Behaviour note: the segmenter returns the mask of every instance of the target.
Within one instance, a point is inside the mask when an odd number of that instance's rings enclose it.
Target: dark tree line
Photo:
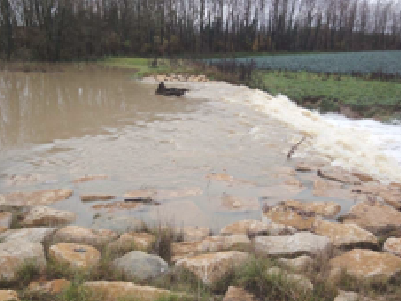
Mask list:
[[[170,56],[180,54],[200,54],[216,52],[261,51],[335,51],[401,49],[401,1],[396,0],[200,0],[0,0],[0,54],[3,58],[59,60],[95,58],[107,55],[121,55]]]

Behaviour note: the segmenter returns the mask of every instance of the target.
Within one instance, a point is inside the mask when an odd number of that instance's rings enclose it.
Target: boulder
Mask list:
[[[149,286],[143,286],[135,284],[131,282],[117,282],[97,281],[92,282],[85,282],[83,285],[84,289],[86,289],[95,300],[119,301],[129,299],[145,301],[151,301],[160,300],[163,298],[167,298],[172,294],[170,291]]]
[[[268,234],[271,235],[291,235],[296,233],[298,231],[295,228],[290,226],[284,225],[277,223],[271,222],[271,220],[264,216],[262,219],[265,224],[267,225],[268,229]]]
[[[63,228],[62,228],[57,231],[54,236],[54,241],[59,242],[78,243],[87,244],[95,246],[101,246],[107,244],[116,239],[117,239],[118,235],[114,232],[110,230],[104,229],[97,230],[95,229],[90,229],[77,226],[68,226]]]
[[[334,202],[303,202],[296,200],[286,200],[288,201],[284,201],[284,206],[301,212],[312,213],[323,216],[328,218],[332,218],[338,214],[341,210],[341,206],[338,204]]]
[[[74,179],[72,182],[76,184],[80,183],[89,182],[87,181],[101,180],[105,180],[109,178],[108,175],[102,174],[99,174],[95,175],[86,175],[86,176]]]
[[[8,229],[5,233],[0,234],[0,240],[4,242],[12,241],[17,240],[22,240],[27,241],[33,243],[44,243],[45,241],[49,241],[57,229],[55,228],[24,228],[20,229]]]
[[[204,227],[184,227],[182,230],[183,239],[185,242],[189,242],[200,241],[210,235],[210,228]]]
[[[295,285],[299,288],[303,289],[305,291],[309,291],[313,290],[313,285],[309,279],[305,276],[304,275],[296,274],[289,273],[277,267],[272,267],[266,271],[267,275],[274,276],[278,276],[283,277],[286,281]]]
[[[68,198],[72,195],[73,191],[68,189],[59,189],[55,190],[41,190],[30,192],[17,192],[6,194],[0,195],[0,205],[15,206],[31,206],[48,205]]]
[[[230,249],[236,247],[245,248],[250,246],[251,242],[247,235],[231,235],[227,236],[210,236],[204,239],[198,246],[199,252],[216,252]]]
[[[242,288],[233,286],[229,286],[224,298],[223,301],[257,301],[256,297],[248,292]]]
[[[0,301],[19,301],[18,295],[16,291],[12,290],[0,290]]]
[[[301,232],[303,233],[297,233],[293,235],[279,236],[258,236],[254,238],[255,248],[256,252],[271,255],[294,256],[305,254],[316,254],[320,252],[324,251],[331,246],[330,239],[324,236],[321,236],[309,233]]]
[[[336,301],[358,301],[359,299],[359,297],[357,293],[349,291],[344,291],[340,290],[339,293],[339,295],[333,300]]]
[[[312,226],[315,221],[315,214],[313,214],[290,208],[282,205],[271,207],[264,207],[263,215],[266,219],[266,221],[270,221],[287,226],[289,226],[299,230],[311,230]]]
[[[332,268],[332,275],[337,273],[340,270],[344,270],[349,274],[358,278],[362,278],[374,280],[386,280],[390,277],[397,275],[401,272],[401,258],[388,253],[383,253],[360,249],[353,249],[353,250],[345,253],[330,260],[330,265]]]
[[[64,290],[69,287],[70,283],[71,282],[65,279],[56,279],[51,281],[46,281],[32,282],[30,283],[28,288],[30,292],[34,293],[45,294],[55,295],[60,293]]]
[[[0,278],[3,281],[11,281],[16,280],[17,274],[20,269],[27,263],[31,263],[37,266],[40,270],[44,269],[46,265],[46,261],[44,253],[43,246],[39,243],[33,243],[18,239],[16,239],[0,243]]]
[[[163,274],[167,272],[169,268],[167,263],[160,257],[156,255],[148,254],[143,252],[137,251],[132,251],[119,258],[115,259],[112,264],[114,268],[118,271],[123,273],[127,277],[133,280],[143,280],[156,277]]]
[[[173,242],[171,246],[171,250],[172,256],[171,261],[174,262],[178,261],[180,259],[193,256],[198,254],[201,253],[201,243],[203,242]]]
[[[312,257],[305,255],[303,255],[292,259],[282,258],[278,259],[278,262],[296,272],[302,272],[312,265],[313,261]]]
[[[313,226],[313,232],[316,234],[328,237],[331,241],[334,246],[339,247],[349,247],[361,245],[372,246],[378,246],[378,241],[376,236],[364,229],[355,224],[344,224],[333,222],[328,221],[321,219],[317,219]]]
[[[11,212],[0,212],[0,228],[9,228],[11,225],[12,220],[12,216],[13,216]]]
[[[254,236],[256,235],[260,235],[267,234],[269,231],[269,226],[261,221],[257,220],[242,220],[229,225],[220,230],[221,235],[243,234]]]
[[[101,255],[99,251],[93,247],[89,245],[70,243],[57,243],[59,244],[52,245],[49,249],[49,256],[58,263],[62,264],[66,264],[73,268],[87,270],[94,267],[98,265],[101,258]]]
[[[401,257],[401,238],[389,237],[385,242],[383,248],[384,251],[388,252]]]
[[[343,223],[353,223],[377,235],[385,234],[387,232],[396,229],[398,230],[401,229],[401,212],[396,210],[392,207],[385,205],[377,201],[365,201],[352,206],[348,214],[342,217]]]
[[[109,243],[108,247],[111,252],[115,252],[115,251],[124,253],[135,250],[147,251],[150,247],[155,241],[155,236],[151,234],[147,233],[138,233],[133,232],[129,233],[125,233],[120,236],[116,241]]]
[[[22,223],[25,226],[50,226],[63,225],[68,224],[76,220],[76,214],[72,212],[61,210],[59,210],[45,206],[36,206],[31,209],[28,214],[24,216]]]
[[[189,270],[202,280],[206,284],[212,284],[219,280],[225,275],[230,272],[233,268],[242,264],[248,259],[249,255],[248,253],[235,251],[231,251],[227,252],[222,252],[202,254],[188,258],[184,258],[177,261],[176,266],[178,267],[182,267]]]
[[[143,222],[135,217],[129,216],[104,215],[103,215],[98,218],[94,219],[93,224],[92,222],[91,228],[96,229],[108,229],[119,233],[123,233],[129,231],[133,231],[142,227],[143,226]]]

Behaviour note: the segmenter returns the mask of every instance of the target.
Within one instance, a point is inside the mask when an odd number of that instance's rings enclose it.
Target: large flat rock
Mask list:
[[[333,274],[338,273],[336,271],[344,269],[349,274],[358,278],[380,279],[381,280],[397,275],[401,272],[401,258],[398,257],[392,254],[360,249],[355,249],[346,253],[345,253],[330,260],[330,265],[334,271],[332,272]]]
[[[19,300],[17,292],[13,290],[0,290],[0,301],[17,301]]]
[[[83,285],[84,288],[88,290],[91,295],[97,300],[117,301],[129,299],[145,301],[150,301],[161,300],[161,298],[168,298],[172,293],[168,290],[161,289],[149,286],[143,286],[135,284],[131,282],[117,282],[97,281],[92,282],[85,282]]]
[[[37,265],[38,268],[42,270],[46,267],[46,261],[44,253],[43,246],[39,243],[33,243],[23,240],[16,239],[6,242],[0,243],[0,278],[3,281],[13,281],[17,276],[18,271],[22,268],[25,263],[31,263]]]
[[[0,205],[15,206],[30,206],[49,205],[62,200],[68,198],[72,195],[73,191],[69,189],[57,189],[55,190],[41,190],[29,192],[17,192],[6,194],[0,195]]]
[[[76,220],[76,214],[72,212],[61,210],[56,209],[45,206],[36,206],[31,209],[24,217],[22,223],[25,226],[51,226],[66,225]]]
[[[77,226],[69,226],[62,228],[57,231],[54,236],[54,241],[59,242],[79,243],[92,245],[95,246],[101,246],[109,243],[112,241],[117,239],[118,235],[113,231],[106,229],[100,229],[100,230],[85,228]]]
[[[288,207],[284,205],[279,205],[271,207],[265,206],[263,211],[263,215],[266,221],[270,221],[287,226],[292,227],[298,230],[311,230],[312,226],[316,219],[315,214],[312,214],[294,209]]]
[[[304,254],[316,254],[327,249],[331,244],[330,239],[324,236],[321,236],[309,233],[301,232],[303,233],[297,233],[293,235],[277,236],[258,236],[254,238],[255,250],[256,252],[271,255],[294,256]]]
[[[286,200],[288,201],[284,201],[284,206],[288,207],[292,209],[298,210],[299,212],[314,213],[314,214],[329,218],[332,218],[338,214],[341,210],[341,206],[338,204],[334,202],[303,202],[296,200]]]
[[[198,277],[206,284],[211,284],[215,282],[232,270],[233,268],[242,264],[248,259],[249,255],[248,253],[235,251],[230,251],[228,252],[223,252],[211,253],[203,254],[192,257],[180,259],[176,264],[176,266],[185,268],[194,273]]]
[[[210,228],[206,227],[184,227],[181,232],[183,236],[183,240],[186,242],[191,242],[204,240],[203,239],[210,235]]]
[[[52,245],[49,249],[49,253],[50,257],[57,262],[61,264],[67,264],[74,268],[81,269],[85,270],[97,266],[100,260],[101,256],[100,252],[92,246],[80,244],[68,243],[57,243],[59,244]]]
[[[12,241],[17,240],[22,240],[27,241],[33,243],[43,243],[51,239],[52,235],[54,234],[57,229],[55,228],[23,228],[21,229],[9,229],[3,233],[0,234],[0,240],[4,242]]]
[[[365,229],[377,235],[384,234],[389,231],[396,229],[401,229],[401,212],[390,206],[381,203],[377,201],[365,201],[357,204],[352,207],[347,215],[343,216],[343,223],[352,223],[356,224]]]
[[[350,247],[354,246],[361,245],[373,246],[378,244],[378,241],[375,235],[368,231],[362,228],[355,224],[345,224],[327,221],[321,219],[317,219],[314,225],[313,229],[314,233],[320,235],[328,237],[331,241],[334,246],[339,247]]]
[[[226,226],[220,231],[221,235],[245,234],[248,235],[260,235],[267,234],[269,231],[269,226],[261,221],[257,220],[251,220],[247,219],[249,220],[244,220],[238,221]]]
[[[128,279],[133,280],[143,280],[156,277],[163,274],[167,272],[169,268],[167,263],[160,257],[156,255],[148,254],[144,252],[136,251],[132,251],[119,258],[115,259],[112,264],[114,268],[118,271],[123,273]]]

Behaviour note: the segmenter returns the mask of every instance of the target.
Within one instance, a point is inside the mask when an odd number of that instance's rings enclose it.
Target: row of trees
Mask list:
[[[401,0],[199,0],[0,0],[0,53],[3,57],[12,58],[57,60],[83,58],[92,58],[108,55],[130,55],[135,54],[153,56],[218,52],[259,51],[337,51],[364,50],[401,49]]]

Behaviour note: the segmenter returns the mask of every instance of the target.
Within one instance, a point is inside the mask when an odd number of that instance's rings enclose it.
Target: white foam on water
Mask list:
[[[332,115],[324,115],[299,107],[285,96],[281,95],[274,97],[257,89],[251,89],[245,86],[237,86],[222,82],[209,82],[205,83],[184,83],[191,90],[187,93],[187,97],[212,99],[232,103],[238,103],[250,106],[255,110],[261,112],[294,128],[309,138],[303,144],[307,152],[314,151],[327,158],[336,166],[341,166],[348,169],[355,168],[363,172],[370,174],[383,181],[392,181],[401,182],[401,156],[399,151],[401,146],[401,127],[396,125],[386,125],[375,121],[367,120],[355,121]]]

